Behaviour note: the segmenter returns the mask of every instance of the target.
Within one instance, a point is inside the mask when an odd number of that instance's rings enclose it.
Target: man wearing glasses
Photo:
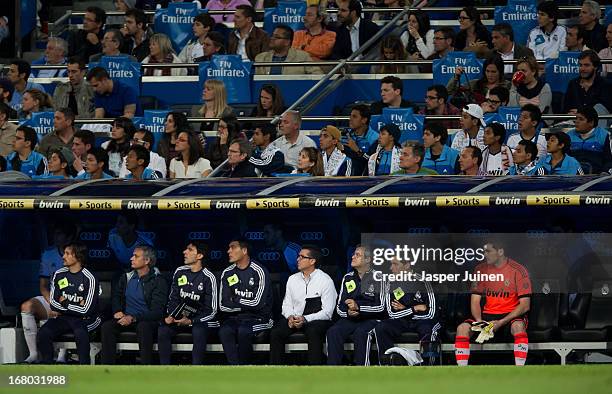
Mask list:
[[[428,60],[443,59],[446,55],[446,54],[455,50],[454,46],[455,33],[453,29],[447,26],[438,28],[434,32],[434,53],[428,57]]]
[[[496,86],[488,92],[487,97],[481,105],[481,107],[484,113],[497,113],[502,106],[507,106],[509,99],[509,91],[506,87],[502,86]]]
[[[448,92],[445,86],[441,85],[434,85],[427,88],[427,91],[425,99],[425,107],[419,111],[420,114],[429,115],[460,115],[461,111],[450,103],[447,103],[448,96]],[[455,129],[460,127],[458,120],[445,120],[441,122],[447,129]]]
[[[68,44],[69,42],[68,56],[78,56],[86,62],[94,54],[101,52],[102,48],[101,43],[103,39],[103,27],[106,21],[106,14],[104,10],[98,7],[88,7],[83,20],[83,28],[72,33],[69,37]]]
[[[103,56],[118,56],[123,55],[128,57],[131,61],[135,62],[139,61],[136,58],[130,55],[126,55],[121,53],[120,49],[123,45],[124,40],[122,35],[120,31],[116,29],[110,29],[105,32],[102,41],[102,52],[95,55],[92,55],[89,59],[90,62],[99,62]]]
[[[255,62],[276,62],[280,63],[287,62],[298,62],[303,63],[312,62],[312,59],[308,53],[302,50],[291,47],[294,33],[290,27],[285,25],[278,25],[274,30],[270,40],[270,51],[260,53],[255,58]],[[269,67],[256,67],[256,74],[279,75],[323,74],[321,70],[318,66],[309,66],[305,63],[303,66],[289,67],[284,67],[280,65]]]
[[[287,340],[291,334],[301,332],[305,334],[308,345],[308,357],[309,365],[321,365],[324,359],[323,346],[326,331],[331,325],[331,320],[337,295],[333,281],[328,274],[315,267],[321,263],[322,255],[319,247],[312,245],[304,245],[297,256],[297,266],[299,271],[289,277],[282,306],[283,319],[277,322],[272,330],[270,338],[270,364],[278,365],[283,363],[282,357],[284,353]]]

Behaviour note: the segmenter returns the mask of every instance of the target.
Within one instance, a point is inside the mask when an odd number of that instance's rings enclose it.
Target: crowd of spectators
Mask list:
[[[158,142],[148,130],[137,129],[131,119],[144,113],[139,96],[126,83],[112,78],[107,70],[94,64],[104,56],[124,56],[144,64],[189,63],[209,60],[217,54],[237,54],[244,60],[279,63],[273,66],[255,66],[255,74],[280,75],[323,74],[323,70],[309,61],[347,58],[380,30],[380,21],[389,20],[392,13],[365,14],[360,0],[338,0],[335,22],[319,5],[307,6],[303,30],[294,31],[288,25],[277,25],[270,36],[255,24],[258,16],[249,1],[209,1],[209,9],[235,10],[233,14],[216,15],[200,14],[193,21],[193,38],[176,54],[168,36],[153,31],[142,8],[150,8],[150,4],[119,0],[116,7],[125,15],[109,17],[99,7],[88,7],[80,30],[71,31],[67,39],[49,37],[44,56],[31,64],[64,67],[34,70],[22,59],[11,60],[6,77],[0,79],[0,139],[3,169],[19,170],[38,177],[111,177],[147,179],[204,177],[212,173],[228,176],[271,176],[279,173],[332,176],[409,174],[402,165],[402,131],[391,122],[381,127],[379,133],[370,127],[371,116],[381,114],[384,108],[412,108],[415,113],[427,115],[460,115],[460,120],[426,121],[420,146],[409,140],[412,155],[419,158],[423,167],[441,174],[466,174],[460,162],[464,151],[483,160],[477,167],[480,173],[494,175],[508,174],[525,160],[513,160],[521,141],[528,140],[537,146],[537,155],[529,157],[551,174],[561,165],[544,166],[555,151],[548,137],[541,135],[541,129],[554,124],[542,122],[542,114],[555,113],[554,106],[575,117],[569,131],[570,141],[558,137],[563,153],[578,160],[580,171],[561,171],[565,174],[608,172],[612,166],[608,121],[599,117],[612,111],[607,75],[611,65],[600,63],[612,55],[612,26],[601,26],[602,6],[591,0],[584,1],[576,22],[566,26],[559,25],[560,13],[557,3],[548,0],[538,5],[538,26],[530,32],[525,46],[517,42],[511,24],[497,23],[489,32],[476,8],[467,5],[458,13],[459,33],[446,26],[433,27],[428,12],[412,10],[396,29],[360,55],[389,60],[441,59],[452,51],[469,51],[484,59],[481,78],[463,79],[464,69],[459,66],[446,86],[433,83],[426,91],[421,106],[404,99],[404,82],[395,74],[424,72],[428,65],[380,64],[370,70],[387,76],[380,80],[380,100],[367,105],[352,105],[348,129],[328,125],[320,131],[319,146],[303,131],[300,112],[289,111],[277,84],[263,85],[251,116],[279,118],[278,128],[261,121],[239,124],[228,101],[226,88],[221,80],[209,79],[204,84],[201,106],[195,106],[189,115],[218,120],[191,125],[184,112],[170,111]],[[561,107],[553,98],[553,92],[538,61],[555,57],[564,50],[580,50],[579,76],[569,82]],[[76,118],[114,118],[109,140],[97,152],[95,138],[86,151],[76,152],[74,146],[77,133],[91,133],[86,127],[77,132]],[[35,112],[54,111],[54,128],[40,142],[27,123],[16,127],[10,120],[28,121]],[[500,123],[487,124],[485,118],[505,107],[521,107],[518,132],[512,133]],[[192,72],[186,67],[145,67],[143,76],[182,76]],[[68,77],[68,82],[59,82],[51,95],[30,78]],[[144,174],[137,165],[128,165],[127,155],[143,155],[144,150],[131,148],[141,146],[150,154]],[[300,67],[282,66],[284,62],[302,62]],[[383,4],[392,8],[404,3],[387,1]],[[214,138],[205,137],[209,131],[218,132]],[[223,24],[233,22],[233,30]],[[29,156],[40,153],[41,160]]]

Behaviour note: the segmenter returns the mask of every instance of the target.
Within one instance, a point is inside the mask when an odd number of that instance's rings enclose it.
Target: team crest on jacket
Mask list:
[[[366,294],[370,296],[373,296],[374,295],[375,287],[374,289],[374,284],[370,284],[370,287],[369,285],[368,290]]]
[[[198,290],[201,291],[203,290],[203,283],[200,283],[198,286]]]
[[[81,283],[78,288],[78,290],[82,292],[83,290],[84,292],[84,285]]]
[[[507,278],[504,282],[504,284],[507,288],[508,287],[510,286],[510,282]]]
[[[254,279],[252,276],[249,280],[249,285],[252,286],[254,285]]]

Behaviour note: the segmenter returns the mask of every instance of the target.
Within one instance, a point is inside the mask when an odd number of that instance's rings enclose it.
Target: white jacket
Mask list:
[[[531,49],[538,60],[543,60],[557,58],[560,51],[567,51],[566,42],[566,38],[567,32],[565,27],[558,25],[550,34],[546,34],[539,26],[532,29],[528,37],[527,43],[527,47]]]
[[[316,320],[331,320],[334,310],[337,297],[337,293],[333,282],[329,275],[319,269],[315,269],[310,275],[307,280],[302,272],[298,272],[290,276],[287,283],[285,296],[282,305],[282,314],[286,319],[290,316],[302,316],[305,308],[307,298],[321,298],[322,310],[318,312],[304,316],[305,320],[308,322]]]

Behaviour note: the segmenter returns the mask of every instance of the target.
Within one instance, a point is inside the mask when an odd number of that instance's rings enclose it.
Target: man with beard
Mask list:
[[[318,5],[309,5],[304,16],[304,23],[305,29],[296,31],[293,40],[292,47],[307,52],[313,60],[317,61],[322,59],[326,59],[331,55],[336,39],[336,33],[325,28],[325,16],[321,14]]]
[[[371,21],[361,18],[362,10],[362,3],[358,0],[341,0],[337,2],[338,6],[338,22],[342,24],[336,28],[336,39],[331,57],[335,59],[343,59],[347,58],[378,32],[379,28],[376,24]],[[360,56],[355,59],[360,59]]]
[[[600,59],[597,53],[591,50],[581,52],[579,59],[579,77],[571,80],[568,85],[564,100],[564,112],[571,114],[576,114],[578,109],[584,106],[594,107],[599,114],[608,113],[612,108],[612,99],[606,84],[605,79],[598,75],[597,71],[600,65]]]

